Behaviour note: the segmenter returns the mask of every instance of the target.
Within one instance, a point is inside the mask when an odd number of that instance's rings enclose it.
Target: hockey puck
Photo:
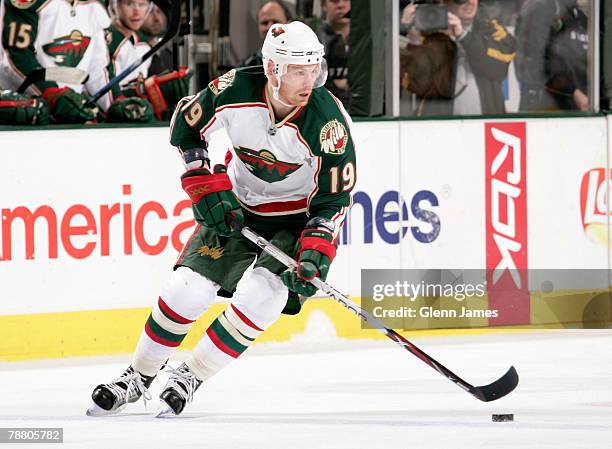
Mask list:
[[[495,422],[509,422],[514,421],[514,415],[512,414],[492,414],[492,421]]]

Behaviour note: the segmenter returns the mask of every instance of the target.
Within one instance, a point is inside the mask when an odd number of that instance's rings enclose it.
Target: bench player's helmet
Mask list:
[[[294,21],[288,24],[275,24],[270,27],[264,41],[262,49],[263,63],[268,77],[273,76],[277,79],[276,87],[271,83],[273,95],[275,99],[286,105],[279,97],[279,93],[283,76],[287,74],[288,65],[308,65],[319,64],[318,76],[314,82],[313,89],[323,86],[327,78],[327,67],[324,57],[324,46],[319,41],[313,30],[304,23],[298,21]],[[268,73],[269,60],[273,62],[272,73]]]

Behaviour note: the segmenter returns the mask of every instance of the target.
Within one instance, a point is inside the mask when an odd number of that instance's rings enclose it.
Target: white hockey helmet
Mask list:
[[[268,61],[273,61],[272,75],[278,80],[277,86],[272,86],[274,98],[282,102],[278,97],[282,76],[287,73],[287,65],[307,65],[318,64],[320,68],[318,76],[314,83],[313,88],[324,86],[327,76],[327,67],[324,57],[324,46],[319,41],[317,36],[309,26],[299,21],[294,21],[288,24],[274,24],[269,29],[262,47],[263,66],[267,69]]]

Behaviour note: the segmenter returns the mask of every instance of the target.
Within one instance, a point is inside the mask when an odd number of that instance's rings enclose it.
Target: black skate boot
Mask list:
[[[193,398],[193,395],[202,383],[189,369],[187,365],[183,362],[177,370],[172,370],[167,384],[160,396],[161,402],[156,417],[176,416],[180,414],[185,407],[186,403],[191,402]]]
[[[144,395],[145,405],[147,400],[152,399],[148,389],[155,377],[142,375],[129,366],[121,376],[106,384],[97,385],[92,394],[92,399],[94,403],[87,411],[87,416],[102,416],[119,413],[129,403],[136,402],[140,397]]]

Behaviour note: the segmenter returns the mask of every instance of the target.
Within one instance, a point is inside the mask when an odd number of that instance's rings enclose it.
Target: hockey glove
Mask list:
[[[157,119],[161,120],[172,111],[179,100],[188,95],[189,91],[189,80],[193,74],[192,70],[186,67],[181,67],[179,70],[152,76],[143,81],[139,82],[136,87],[136,93],[139,97],[148,99],[153,106],[154,113]]]
[[[0,91],[0,125],[47,125],[49,121],[49,111],[47,103],[43,99],[37,98],[30,98],[24,95],[9,91]]]
[[[193,210],[196,221],[202,225],[213,228],[219,235],[227,237],[232,233],[232,229],[225,219],[226,214],[231,213],[239,222],[244,223],[244,217],[239,204],[232,190],[232,184],[226,172],[226,167],[219,164],[214,169],[213,174],[206,168],[192,169],[181,175],[182,186],[189,196],[193,204]]]
[[[57,123],[79,124],[94,121],[98,113],[98,108],[90,103],[84,95],[78,93],[67,87],[62,88],[47,88],[42,95],[48,103],[52,118]]]
[[[297,244],[297,260],[298,266],[296,271],[285,271],[280,275],[283,282],[289,289],[303,296],[308,297],[313,296],[318,289],[308,281],[316,277],[325,280],[329,270],[330,265],[334,258],[336,253],[336,249],[331,231],[333,224],[329,227],[325,226],[320,226],[321,223],[329,221],[321,218],[314,218],[308,222],[307,227],[302,233]]]
[[[111,105],[108,110],[106,120],[107,122],[122,123],[130,122],[131,123],[147,123],[153,121],[153,110],[151,105],[147,100],[136,97],[125,98],[127,97],[118,97]]]

